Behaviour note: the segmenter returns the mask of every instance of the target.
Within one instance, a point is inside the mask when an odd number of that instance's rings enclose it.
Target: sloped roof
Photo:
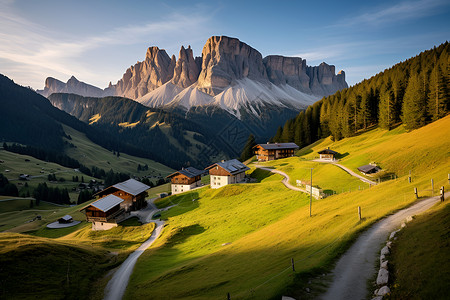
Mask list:
[[[192,178],[201,175],[206,171],[202,170],[199,170],[193,167],[188,167],[186,168],[182,168],[184,169],[175,172],[167,176],[167,178],[169,178],[174,176],[177,174],[182,174],[190,178]]]
[[[113,185],[113,187],[114,187],[125,192],[134,196],[135,196],[151,188],[150,187],[150,186],[144,184],[134,179],[129,179],[129,180]]]
[[[373,172],[377,172],[381,169],[377,166],[369,165],[365,165],[357,168],[360,172],[367,173]]]
[[[322,154],[333,154],[335,155],[339,154],[339,153],[328,148],[323,150],[322,150],[317,153]]]
[[[106,212],[117,205],[123,202],[124,200],[114,195],[109,195],[96,201],[90,204],[90,206],[96,207],[98,209],[104,212]]]
[[[295,149],[300,147],[294,143],[268,143],[266,144],[259,144],[253,147],[260,146],[265,150],[284,149]]]
[[[60,218],[61,219],[62,219],[66,221],[68,221],[72,219],[73,218],[69,215],[66,215]]]
[[[217,165],[218,166],[222,167],[224,169],[232,175],[233,175],[244,172],[248,170],[250,170],[250,168],[236,159],[231,159],[233,160],[224,161],[216,163],[206,168],[207,171]]]

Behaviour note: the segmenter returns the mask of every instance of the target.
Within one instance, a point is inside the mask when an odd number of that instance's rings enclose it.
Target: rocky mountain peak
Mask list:
[[[245,78],[256,80],[267,79],[266,69],[263,64],[261,53],[255,49],[235,38],[224,36],[212,36],[207,41],[202,51],[202,68],[198,80],[198,88],[204,92],[212,95],[216,95],[221,92],[233,82],[233,80]]]
[[[175,65],[175,57],[170,58],[164,49],[159,49],[156,45],[148,48],[144,62],[139,62],[127,69],[121,80],[118,81],[116,85],[115,94],[133,99],[139,98],[169,81],[173,77],[173,73]]]
[[[179,57],[174,70],[174,75],[172,79],[172,83],[180,87],[185,88],[191,85],[197,81],[200,71],[196,62],[194,58],[192,49],[191,49],[190,44],[186,50],[183,45],[179,53]]]

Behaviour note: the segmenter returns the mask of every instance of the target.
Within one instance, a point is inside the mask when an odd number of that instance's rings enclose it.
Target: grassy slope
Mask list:
[[[121,172],[131,174],[138,176],[144,176],[165,177],[174,171],[168,167],[149,159],[136,157],[121,153],[120,152],[120,157],[115,156],[113,153],[91,142],[85,135],[69,127],[65,126],[64,127],[65,132],[72,137],[72,140],[67,140],[77,146],[77,148],[70,148],[66,150],[68,155],[78,160],[88,167],[96,166],[105,170],[108,171],[112,169],[116,172]],[[141,166],[148,165],[149,169],[148,171],[137,171],[138,164],[141,164]]]
[[[401,128],[388,132],[377,129],[366,134],[334,143],[331,148],[348,154],[341,162],[354,169],[357,165],[374,160],[401,177],[371,188],[333,196],[313,203],[313,217],[309,218],[309,207],[304,195],[287,190],[276,181],[238,186],[232,185],[213,192],[207,188],[192,196],[184,195],[187,207],[175,207],[165,215],[169,220],[161,239],[141,257],[132,278],[126,295],[127,299],[146,296],[155,298],[166,297],[193,299],[206,299],[224,297],[229,291],[234,299],[266,299],[281,294],[286,286],[292,283],[295,276],[289,270],[290,258],[295,258],[297,275],[326,265],[343,250],[356,233],[383,216],[414,202],[413,186],[417,186],[423,195],[430,194],[429,187],[430,178],[435,178],[435,187],[447,184],[447,173],[450,166],[449,142],[450,116],[423,128],[409,133],[404,133]],[[325,170],[315,176],[318,182],[324,182],[322,188],[327,189],[327,185],[338,184],[342,176]],[[310,162],[297,160],[296,168],[292,168],[293,174],[303,167],[308,168]],[[313,147],[314,152],[331,144],[326,140],[318,143]],[[406,174],[409,169],[413,169],[413,184],[408,184]],[[362,206],[363,220],[359,221],[357,215],[357,206]],[[265,180],[274,179],[279,180],[280,176],[270,176]],[[194,205],[189,197],[199,199]],[[225,247],[220,245],[227,242],[233,242]],[[310,152],[306,158],[316,155]]]
[[[394,245],[390,261],[393,264],[395,280],[393,286],[390,299],[447,299],[450,291],[449,285],[450,277],[450,245],[449,240],[450,236],[450,206],[448,202],[437,204],[431,211],[419,216],[402,231],[399,233],[398,238]]]
[[[107,255],[106,251],[89,247],[74,245],[49,239],[11,233],[0,233],[0,298],[5,299],[87,299],[90,295],[92,284],[110,268],[116,264],[116,256]]]
[[[21,155],[5,151],[6,150],[0,149],[0,160],[5,161],[0,164],[0,173],[7,177],[12,183],[16,184],[19,190],[19,194],[26,193],[28,190],[32,195],[32,189],[25,188],[25,182],[18,179],[19,174],[27,174],[36,177],[27,182],[30,187],[35,187],[40,183],[46,182],[49,187],[67,188],[69,191],[69,195],[72,201],[77,201],[78,197],[77,193],[72,192],[73,187],[78,186],[79,182],[75,183],[71,181],[73,176],[78,176],[81,182],[81,176],[84,176],[85,181],[87,182],[93,178],[72,169],[64,167],[55,163],[47,162],[25,155]],[[59,182],[51,183],[47,180],[48,174],[55,174],[58,180],[63,177],[66,182]],[[9,173],[5,171],[9,169]]]

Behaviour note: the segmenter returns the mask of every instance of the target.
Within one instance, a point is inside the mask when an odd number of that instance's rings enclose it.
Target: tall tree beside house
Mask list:
[[[250,134],[244,147],[241,153],[240,160],[242,162],[247,160],[254,156],[254,152],[253,147],[257,145],[256,144],[255,138],[253,134]]]
[[[404,98],[402,114],[402,120],[405,125],[406,130],[410,130],[420,128],[426,124],[426,93],[424,89],[424,85],[422,77],[416,74],[412,74],[409,80],[406,90]]]
[[[450,109],[450,93],[449,89],[450,79],[448,75],[444,74],[440,65],[441,64],[436,64],[431,72],[429,80],[428,107],[430,115],[433,121],[443,117]],[[447,74],[449,69],[447,65]]]
[[[271,140],[271,142],[281,142],[281,138],[283,130],[284,129],[280,126],[279,126],[275,135]]]
[[[16,185],[9,182],[7,178],[0,173],[0,195],[9,196],[13,196],[17,197],[19,195],[18,190]]]
[[[396,117],[395,106],[395,101],[394,92],[391,85],[387,84],[382,90],[380,94],[379,115],[379,127],[390,130],[392,126],[395,122]]]

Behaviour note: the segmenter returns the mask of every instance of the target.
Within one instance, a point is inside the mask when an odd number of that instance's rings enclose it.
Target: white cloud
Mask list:
[[[361,24],[366,25],[386,25],[395,22],[420,18],[432,15],[439,13],[439,8],[443,6],[448,6],[449,2],[445,0],[421,0],[417,1],[406,1],[395,4],[388,7],[379,8],[370,12],[366,12],[360,15],[348,18],[342,20],[334,26],[340,27],[343,26],[356,26]]]
[[[205,24],[209,21],[208,17],[200,15],[189,15],[175,12],[168,16],[162,21],[156,21],[140,24],[136,24],[114,28],[107,32],[94,32],[91,36],[78,37],[60,32],[56,29],[49,29],[34,23],[14,13],[10,6],[11,1],[0,0],[0,58],[0,69],[5,73],[14,73],[12,68],[15,62],[21,69],[26,68],[47,72],[47,76],[63,75],[67,78],[74,74],[78,75],[84,81],[89,81],[95,85],[112,79],[110,78],[98,78],[104,71],[98,69],[98,66],[87,66],[82,63],[83,57],[94,50],[108,47],[108,52],[113,52],[116,46],[133,45],[158,40],[184,40],[189,37],[196,38],[204,33]],[[24,82],[19,78],[13,78],[23,84],[41,88],[45,79],[35,75],[36,79],[31,82]],[[144,47],[141,53],[145,53]],[[121,74],[126,70],[120,70]]]

